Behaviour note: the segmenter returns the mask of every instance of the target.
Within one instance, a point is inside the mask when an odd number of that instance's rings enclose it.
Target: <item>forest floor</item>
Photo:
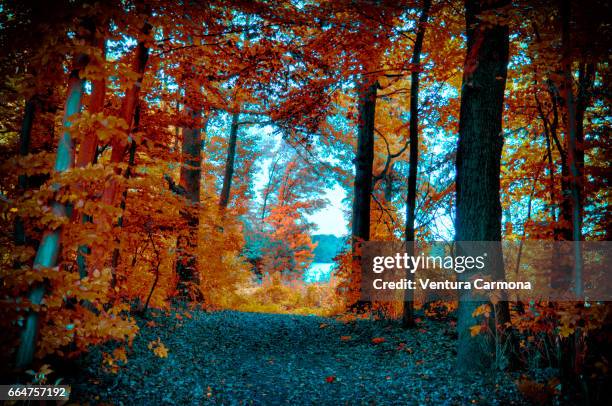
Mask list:
[[[224,311],[211,313],[193,311],[164,313],[139,321],[141,330],[128,353],[128,361],[115,374],[103,371],[103,351],[110,353],[113,347],[98,348],[79,359],[75,376],[65,378],[73,387],[72,400],[80,403],[138,405],[183,404],[315,404],[319,405],[338,404],[414,405],[419,404],[523,404],[514,382],[505,374],[464,378],[453,373],[455,339],[448,323],[429,320],[422,321],[416,329],[406,331],[389,322],[362,320],[349,323],[322,317]],[[169,352],[154,354],[158,338]]]

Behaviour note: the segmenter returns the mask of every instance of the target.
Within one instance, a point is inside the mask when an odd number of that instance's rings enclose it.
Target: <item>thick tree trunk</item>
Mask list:
[[[353,244],[361,240],[365,241],[369,240],[370,230],[370,209],[372,185],[372,175],[374,151],[374,127],[375,111],[377,87],[377,83],[370,84],[366,83],[360,87],[359,104],[359,114],[358,135],[357,152],[355,160],[355,172],[352,227]]]
[[[466,14],[467,50],[462,88],[458,146],[456,162],[456,213],[455,228],[457,241],[501,241],[500,165],[503,144],[502,125],[503,104],[509,54],[509,30],[507,26],[486,24],[477,18],[480,13],[509,5],[509,1],[465,0]],[[472,337],[470,327],[480,323],[472,314],[483,302],[475,301],[470,291],[463,291],[460,295],[458,314],[458,347],[457,368],[467,371],[483,370],[492,367],[494,356],[494,344],[482,334]],[[503,259],[500,242],[499,247],[489,254],[488,262],[492,270],[503,270]],[[496,307],[498,324],[504,323],[509,317],[507,302],[501,302]],[[460,278],[465,280],[470,276],[463,273]],[[498,279],[504,276],[494,273],[493,278]]]
[[[180,177],[180,186],[184,196],[189,201],[189,206],[182,210],[181,214],[186,220],[189,227],[179,233],[177,240],[177,254],[176,271],[179,278],[177,289],[181,297],[188,297],[190,292],[195,293],[189,288],[190,284],[197,283],[199,278],[195,253],[197,246],[197,237],[199,221],[197,210],[200,199],[201,155],[201,133],[199,128],[183,128],[182,157],[183,162],[181,166]]]
[[[60,136],[58,144],[54,168],[55,172],[63,172],[73,167],[74,157],[73,143],[69,130],[71,116],[80,112],[83,93],[84,81],[79,75],[81,70],[85,68],[89,58],[85,55],[78,55],[69,78],[63,120],[64,131]],[[38,314],[31,310],[27,315],[21,335],[16,361],[16,368],[24,368],[30,365],[33,359],[36,345],[36,337],[38,330]],[[58,228],[46,230],[43,235],[34,260],[34,269],[56,267],[61,243],[61,227]],[[44,294],[44,287],[39,284],[30,291],[29,300],[36,305],[40,304]],[[55,216],[62,217],[67,216],[65,205],[54,201],[51,208]],[[94,27],[86,26],[88,30],[93,34]]]
[[[183,164],[180,173],[180,185],[185,191],[185,197],[192,203],[199,203],[200,193],[200,179],[201,171],[200,167],[201,153],[201,137],[200,129],[194,128],[184,128],[182,132],[183,133],[182,154]]]
[[[423,6],[419,21],[411,62],[412,66],[410,100],[410,107],[409,138],[410,136],[408,191],[406,206],[406,216],[405,235],[406,247],[409,255],[414,255],[415,227],[416,193],[417,178],[418,172],[418,150],[419,132],[418,128],[419,92],[419,78],[421,53],[429,10],[431,4],[431,0],[424,0]],[[405,327],[414,327],[414,314],[413,291],[408,289],[404,291],[404,299],[402,319],[402,325]],[[408,271],[406,277],[411,278],[413,274]]]
[[[352,245],[354,262],[359,263],[360,259],[356,254],[359,242],[368,241],[370,236],[370,212],[372,185],[374,149],[374,126],[376,99],[378,83],[370,81],[364,77],[359,89],[359,114],[357,151],[355,161],[354,195],[352,209]],[[368,305],[368,301],[359,301],[358,306],[362,308]]]
[[[230,130],[230,135],[228,143],[227,154],[223,183],[219,204],[222,209],[226,208],[229,202],[231,189],[232,179],[234,172],[234,164],[236,151],[237,137],[239,126],[239,113],[235,112],[232,116],[232,120]]]

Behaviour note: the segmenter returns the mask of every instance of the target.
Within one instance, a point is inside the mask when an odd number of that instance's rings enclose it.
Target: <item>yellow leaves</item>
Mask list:
[[[87,111],[83,111],[78,118],[72,121],[73,124],[70,130],[71,134],[76,141],[81,141],[90,134],[95,133],[100,141],[109,141],[114,139],[127,140],[129,127],[127,122],[121,117],[111,115],[107,115],[101,112],[92,114]]]
[[[113,352],[113,357],[117,360],[127,363],[127,357],[125,349],[122,347],[117,347]]]
[[[107,73],[103,67],[92,64],[88,64],[85,69],[79,72],[79,76],[84,79],[87,79],[93,81],[101,80],[105,79]]]
[[[39,374],[48,375],[52,372],[54,371],[51,369],[49,364],[44,364],[39,370]]]
[[[153,353],[157,356],[161,358],[167,358],[168,356],[168,350],[165,346],[161,341],[159,337],[156,341],[152,341],[148,344],[148,348],[153,351]]]
[[[475,337],[476,335],[480,334],[482,330],[482,326],[480,325],[470,326],[470,333],[472,337]]]
[[[448,83],[452,86],[458,91],[461,89],[463,79],[461,74],[458,72],[454,74],[449,78]]]
[[[15,262],[23,263],[33,258],[36,253],[33,247],[27,246],[16,246],[11,249],[12,260]]]
[[[490,314],[491,309],[489,304],[483,304],[476,308],[472,314],[473,317],[477,317],[481,315],[483,315],[487,318]]]
[[[123,347],[119,347],[113,350],[112,354],[107,353],[103,351],[103,359],[102,364],[104,369],[107,371],[115,374],[118,373],[120,367],[128,363],[127,356],[125,349]]]
[[[569,326],[564,324],[565,325],[561,325],[559,329],[559,335],[564,338],[566,338],[570,336],[575,330],[575,329]]]

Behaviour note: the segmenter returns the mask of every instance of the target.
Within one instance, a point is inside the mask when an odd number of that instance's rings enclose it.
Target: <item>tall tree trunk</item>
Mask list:
[[[458,146],[456,162],[456,213],[455,228],[457,241],[501,241],[500,165],[503,144],[502,123],[503,104],[509,54],[509,28],[504,25],[485,23],[478,18],[479,14],[509,5],[509,1],[465,0],[466,15],[467,49],[462,88]],[[493,343],[482,334],[472,337],[470,327],[480,323],[472,314],[483,302],[475,301],[471,291],[461,291],[458,313],[458,347],[457,368],[467,371],[475,371],[490,368],[493,363],[494,352]],[[500,242],[499,247],[489,254],[488,262],[493,270],[503,270],[503,256]],[[500,302],[496,307],[496,318],[501,324],[509,319],[507,302]],[[459,280],[467,280],[468,275],[462,273]],[[493,274],[495,280],[504,276]]]
[[[124,178],[127,180],[131,177],[132,171],[135,164],[136,146],[136,141],[132,138],[130,145],[128,156],[128,165],[124,174]],[[119,264],[120,248],[119,250],[120,242],[119,233],[115,237],[115,247],[113,250],[111,261],[111,269],[116,270]],[[125,213],[128,191],[125,187],[121,195],[120,207],[121,213],[116,224],[119,228],[123,228],[123,221]],[[141,110],[139,104],[138,104],[134,113],[133,132],[139,131],[140,115]],[[117,276],[115,272],[111,281],[112,288],[117,285]]]
[[[20,133],[20,156],[26,156],[29,152],[32,126],[36,112],[36,96],[29,98],[26,102],[24,110],[24,116]],[[26,245],[26,238],[25,225],[22,218],[20,216],[16,216],[14,224],[14,240],[16,245]],[[28,186],[28,179],[27,175],[23,174],[18,177],[18,189],[20,193],[24,193]]]
[[[75,164],[77,168],[82,168],[94,163],[96,158],[98,143],[98,136],[95,130],[88,133],[79,147]],[[106,91],[106,84],[105,77],[103,76],[99,79],[92,81],[92,91],[88,107],[89,114],[96,114],[102,112],[104,108],[104,102]],[[82,278],[87,277],[86,255],[90,254],[90,248],[84,245],[79,247],[77,255],[77,264],[80,276]],[[97,47],[101,53],[100,60],[92,60],[90,64],[95,65],[99,69],[104,69],[104,65],[106,53],[106,38],[102,36],[96,39]],[[84,215],[80,218],[83,223],[90,222],[91,220],[90,216]]]
[[[584,186],[585,143],[584,124],[585,114],[590,102],[590,98],[595,77],[595,66],[591,63],[582,64],[579,70],[578,90],[576,104],[576,141],[577,145],[576,158],[576,162],[579,175],[579,180],[578,185],[580,189],[581,205],[581,209],[584,209],[584,197],[585,199]]]
[[[357,265],[361,259],[357,256],[358,244],[362,241],[368,241],[370,236],[370,212],[372,185],[374,150],[374,127],[376,99],[378,84],[364,77],[359,89],[359,106],[357,151],[355,161],[354,195],[352,209],[352,238],[353,260]],[[366,307],[370,302],[359,300],[358,307]]]
[[[197,209],[200,201],[201,155],[201,133],[199,128],[183,128],[182,157],[182,162],[180,173],[180,186],[186,199],[191,204],[180,212],[186,220],[188,225],[187,229],[180,232],[177,241],[177,254],[176,271],[179,278],[177,289],[181,297],[188,297],[190,292],[195,293],[188,286],[199,281],[195,251],[197,247],[197,237],[199,221]]]
[[[578,152],[577,109],[575,97],[573,91],[572,58],[571,53],[570,30],[571,4],[569,0],[563,0],[561,9],[562,25],[563,67],[566,112],[567,152],[567,157],[569,169],[569,183],[571,208],[572,236],[574,243],[574,284],[575,294],[580,297],[583,291],[582,268],[582,255],[579,242],[582,238],[582,220],[580,172],[578,158],[584,159],[584,155]]]
[[[72,168],[74,160],[73,142],[69,130],[71,117],[80,112],[84,85],[84,80],[80,78],[80,72],[88,64],[88,56],[81,54],[76,57],[73,68],[69,77],[63,120],[64,131],[59,138],[54,169],[57,174]],[[33,359],[36,345],[36,337],[38,330],[38,312],[30,311],[27,315],[21,335],[19,347],[17,352],[16,363],[16,368],[24,368],[30,365]],[[56,267],[60,249],[62,227],[54,229],[48,229],[44,232],[34,260],[34,269]],[[29,295],[30,302],[36,305],[40,304],[44,294],[44,285],[38,284],[32,290]],[[52,210],[54,215],[60,217],[67,217],[66,206],[56,201],[52,203]],[[88,21],[81,24],[93,35],[95,28]]]
[[[409,135],[410,139],[409,162],[408,192],[406,206],[406,215],[405,234],[406,248],[409,255],[414,255],[416,192],[418,169],[418,150],[419,132],[418,128],[419,92],[419,79],[421,54],[428,15],[431,4],[431,0],[424,0],[415,41],[411,63],[412,67],[410,97],[410,110]],[[405,327],[414,327],[414,314],[413,291],[407,288],[404,292],[404,300],[402,318],[402,325]],[[407,275],[408,279],[412,277],[412,273],[408,270]]]
[[[239,126],[239,113],[235,112],[232,116],[232,120],[230,130],[230,135],[228,143],[227,154],[223,183],[219,204],[222,209],[225,209],[229,203],[232,179],[234,171],[234,164],[236,151],[237,137]]]
[[[86,136],[79,147],[76,159],[75,167],[81,168],[93,163],[96,156],[98,144],[98,136],[96,131],[91,131]],[[106,81],[104,76],[99,77],[101,78],[92,81],[92,91],[87,109],[90,114],[97,114],[104,111],[104,103],[106,92]],[[100,53],[100,59],[95,59],[90,62],[97,69],[103,70],[106,56],[106,38],[102,36],[96,39],[96,46]]]
[[[135,56],[133,61],[132,70],[137,75],[137,80],[127,89],[122,102],[121,111],[121,118],[126,121],[127,127],[126,134],[129,134],[131,130],[142,84],[145,70],[148,62],[149,50],[145,41],[153,27],[146,21],[141,31],[141,38],[136,48]],[[111,164],[118,164],[123,162],[126,152],[130,143],[129,137],[117,137],[112,140]],[[104,189],[102,196],[102,203],[109,205],[115,205],[120,194],[120,188],[118,180],[115,178],[108,181]],[[96,266],[102,268],[105,256],[103,251],[94,254],[97,262]],[[121,170],[117,167],[114,172],[117,176],[121,175]],[[116,279],[116,269],[112,269],[113,279]],[[112,219],[106,218],[102,222],[112,223]]]
[[[582,173],[584,162],[584,153],[582,144],[584,140],[584,129],[583,122],[586,105],[585,99],[581,97],[581,88],[584,83],[579,82],[578,99],[575,97],[573,89],[571,27],[571,0],[562,0],[560,5],[562,50],[563,90],[562,95],[564,100],[565,114],[567,165],[567,187],[569,192],[565,196],[565,204],[569,207],[571,223],[571,239],[573,243],[573,271],[574,293],[579,299],[583,293],[583,261],[581,248],[582,232],[582,188],[583,184]],[[561,378],[568,393],[575,395],[574,388],[578,387],[582,389],[583,401],[588,402],[588,393],[585,393],[586,383],[581,384],[583,363],[580,356],[587,351],[580,339],[580,327],[577,327],[575,332],[561,342]],[[579,79],[584,80],[585,72],[579,75]]]

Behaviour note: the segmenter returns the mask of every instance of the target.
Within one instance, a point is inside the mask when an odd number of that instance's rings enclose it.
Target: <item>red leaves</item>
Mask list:
[[[330,375],[325,378],[325,380],[327,383],[331,383],[335,382],[336,378],[335,375]]]
[[[374,337],[376,338],[372,338],[371,342],[374,344],[380,344],[386,341],[387,340],[383,337]]]

